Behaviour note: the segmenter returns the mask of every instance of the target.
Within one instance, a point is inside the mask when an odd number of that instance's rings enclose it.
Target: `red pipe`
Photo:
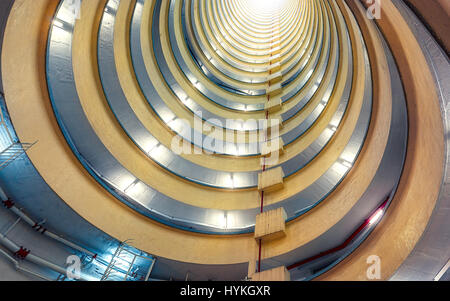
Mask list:
[[[320,253],[316,255],[303,260],[299,262],[293,264],[287,267],[288,270],[290,270],[298,267],[312,261],[327,255],[334,253],[343,249],[348,246],[355,237],[369,224],[371,219],[378,211],[379,210],[383,210],[387,204],[389,197],[381,204],[381,206],[376,209],[370,216],[370,217],[361,224],[356,231],[355,231],[340,245],[336,247]]]
[[[260,212],[263,213],[263,207],[264,195],[264,191],[262,191],[261,194],[261,203]]]
[[[258,267],[258,273],[261,272],[261,259],[262,245],[262,241],[260,238],[259,243],[259,252]]]

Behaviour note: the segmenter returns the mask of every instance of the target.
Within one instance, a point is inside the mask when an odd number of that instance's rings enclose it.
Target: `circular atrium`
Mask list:
[[[450,4],[445,0],[43,0],[1,0],[0,5],[0,116],[0,280],[101,281],[275,281],[450,280],[450,201],[448,185],[447,110],[450,99]]]

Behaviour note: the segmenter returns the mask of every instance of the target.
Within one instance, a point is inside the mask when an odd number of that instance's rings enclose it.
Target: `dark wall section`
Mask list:
[[[429,31],[433,34],[435,38],[440,44],[442,48],[446,51],[448,56],[450,53],[450,36],[449,32],[450,26],[450,0],[404,0],[404,1],[416,14],[427,26]]]

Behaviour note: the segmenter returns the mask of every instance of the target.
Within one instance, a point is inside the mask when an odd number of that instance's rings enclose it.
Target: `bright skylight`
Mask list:
[[[242,0],[244,1],[246,6],[253,12],[257,14],[262,14],[266,15],[270,14],[277,13],[285,7],[289,2],[288,0]]]

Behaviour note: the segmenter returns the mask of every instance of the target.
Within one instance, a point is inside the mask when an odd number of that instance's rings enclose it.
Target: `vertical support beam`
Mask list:
[[[144,281],[148,281],[148,279],[149,279],[155,263],[157,259],[155,258],[154,258],[150,266]]]

